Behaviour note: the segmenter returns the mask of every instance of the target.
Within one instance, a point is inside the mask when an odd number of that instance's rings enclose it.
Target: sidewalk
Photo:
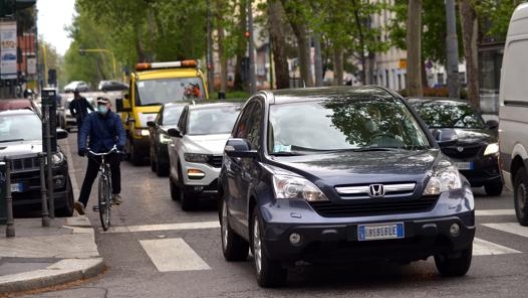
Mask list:
[[[6,225],[0,225],[0,295],[58,285],[82,279],[93,277],[99,274],[104,270],[105,266],[96,246],[93,227],[86,216],[76,216],[68,218],[58,218],[50,219],[50,227],[42,227],[42,218],[15,218],[15,237],[6,239],[5,234]]]

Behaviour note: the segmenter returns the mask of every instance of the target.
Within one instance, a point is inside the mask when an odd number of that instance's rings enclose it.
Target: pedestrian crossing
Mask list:
[[[165,238],[159,239],[138,240],[144,251],[159,272],[174,272],[189,271],[210,270],[212,269],[186,241],[182,238]],[[106,233],[130,233],[147,232],[170,231],[181,231],[211,229],[218,229],[220,226],[218,221],[206,221],[204,222],[174,223],[168,224],[143,225],[120,227],[113,227]],[[476,237],[473,246],[473,257],[490,256],[511,255],[528,253],[528,243],[524,252],[498,243]],[[484,227],[505,233],[511,236],[511,234],[528,239],[528,227],[521,226],[516,222],[503,222],[499,223],[486,223],[478,224],[477,229]],[[476,215],[481,218],[495,216],[515,216],[514,210],[504,209],[497,209],[495,210],[482,210],[476,211]]]

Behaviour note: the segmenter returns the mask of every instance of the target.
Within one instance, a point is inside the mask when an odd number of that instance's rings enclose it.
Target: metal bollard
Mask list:
[[[47,201],[46,181],[45,174],[45,155],[43,154],[39,154],[40,170],[40,182],[41,186],[42,208],[42,226],[45,227],[49,227],[50,225],[50,220]]]
[[[6,233],[6,237],[9,238],[15,237],[15,232],[13,212],[13,205],[11,189],[11,163],[10,158],[6,157],[4,158],[6,170],[6,190],[7,212]]]

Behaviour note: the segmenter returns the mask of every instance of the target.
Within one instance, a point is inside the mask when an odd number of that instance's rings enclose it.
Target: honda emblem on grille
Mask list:
[[[458,152],[461,152],[465,149],[463,147],[457,147]]]
[[[384,197],[385,193],[385,190],[383,184],[372,184],[370,185],[369,186],[369,194],[371,198],[380,198]]]

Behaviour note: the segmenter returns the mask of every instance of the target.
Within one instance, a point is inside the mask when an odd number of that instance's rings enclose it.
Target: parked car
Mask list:
[[[25,109],[33,111],[40,117],[41,117],[42,113],[41,114],[41,109],[37,103],[33,100],[28,98],[16,98],[14,99],[0,99],[0,111],[11,110],[21,109]]]
[[[451,130],[453,141],[446,143],[441,148],[442,152],[453,160],[461,172],[469,181],[473,187],[484,187],[487,194],[491,196],[497,196],[501,194],[503,187],[498,158],[499,150],[497,134],[498,122],[494,120],[484,121],[481,114],[466,101],[446,98],[411,98],[407,101],[415,108],[420,116],[426,123],[433,134],[447,133]]]
[[[163,104],[154,121],[148,121],[147,126],[149,127],[150,141],[150,160],[151,170],[157,173],[158,176],[164,176],[168,174],[169,170],[169,164],[168,144],[172,142],[168,134],[168,129],[172,128],[176,128],[181,114],[185,106],[189,102],[175,101],[177,102]]]
[[[442,153],[426,125],[399,95],[381,87],[340,87],[308,88],[259,92],[249,98],[240,113],[225,147],[225,153],[219,178],[219,212],[223,255],[227,261],[245,260],[251,247],[258,285],[265,287],[280,286],[287,280],[287,267],[301,260],[309,263],[358,262],[389,260],[406,263],[434,256],[437,269],[444,276],[463,276],[470,268],[475,230],[474,200],[469,182],[459,173],[454,163]]]
[[[33,111],[23,109],[19,110],[0,111],[0,142],[3,148],[0,152],[0,158],[8,156],[12,159],[11,170],[11,188],[14,208],[20,208],[26,210],[30,208],[42,208],[42,197],[40,183],[40,161],[37,154],[42,151],[42,123],[40,117]],[[52,155],[53,168],[52,166],[53,179],[55,215],[60,216],[71,216],[73,212],[74,197],[68,170],[68,160],[59,147],[57,152]],[[61,129],[57,129],[57,139],[67,138],[68,133]]]
[[[105,92],[112,91],[125,91],[129,89],[129,85],[126,84],[118,81],[112,80],[105,80],[100,82],[98,86],[98,90]]]
[[[77,122],[76,118],[72,116],[70,111],[69,106],[73,99],[73,97],[65,99],[64,98],[62,105],[58,108],[57,112],[58,120],[58,124],[60,128],[70,132],[72,128],[77,128]],[[86,98],[90,104],[94,105],[94,99],[90,97]],[[87,113],[91,113],[90,109]]]
[[[71,82],[64,87],[64,92],[67,93],[71,93],[77,90],[80,92],[85,92],[89,91],[89,86],[86,82],[82,81],[74,81],[72,82]]]
[[[186,105],[180,117],[177,128],[168,129],[168,133],[172,140],[169,147],[169,157],[170,163],[169,178],[171,196],[173,200],[180,200],[182,210],[192,210],[197,206],[200,195],[217,194],[218,176],[222,162],[224,146],[240,109],[240,103],[203,103],[205,104]]]
[[[528,106],[528,85],[526,81],[526,72],[528,68],[528,61],[525,56],[528,49],[528,3],[518,4],[511,17],[505,42],[500,81],[499,102],[499,145],[502,176],[507,187],[513,191],[514,204],[517,220],[522,226],[528,226]]]

